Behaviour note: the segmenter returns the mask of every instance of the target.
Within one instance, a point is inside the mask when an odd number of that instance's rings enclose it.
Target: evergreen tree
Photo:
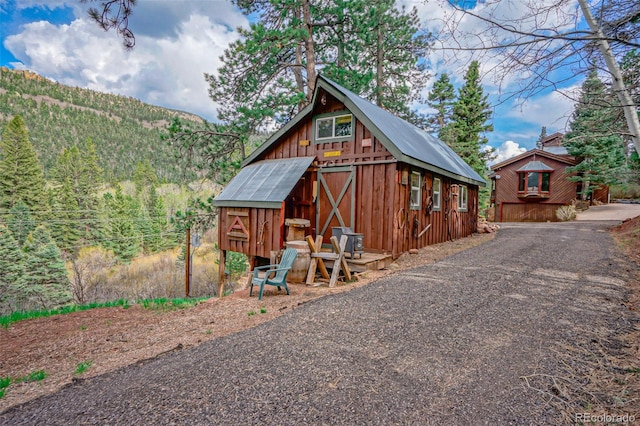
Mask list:
[[[323,65],[323,72],[330,78],[392,111],[404,117],[409,115],[408,107],[427,82],[421,60],[428,49],[428,36],[418,32],[418,21],[415,9],[408,13],[396,9],[392,1],[339,0],[323,1],[299,0],[234,0],[238,7],[245,13],[257,17],[249,29],[240,29],[241,39],[231,44],[222,58],[223,64],[216,75],[207,75],[211,98],[221,105],[218,117],[234,129],[247,135],[275,122],[286,122],[311,101],[319,65]]]
[[[162,197],[158,195],[155,187],[151,187],[147,208],[151,218],[152,224],[153,242],[151,246],[152,251],[159,251],[168,249],[175,246],[177,242],[175,238],[175,234],[170,228],[170,224],[167,218],[166,208]]]
[[[0,143],[0,209],[8,210],[17,204],[21,199],[37,217],[41,217],[46,210],[45,201],[45,184],[43,172],[34,149],[29,139],[28,133],[21,117],[17,115],[5,126]]]
[[[36,227],[35,222],[27,205],[20,199],[11,209],[7,221],[7,225],[12,234],[16,239],[19,245],[23,244],[30,232],[32,232]]]
[[[145,200],[148,198],[148,191],[151,186],[156,187],[159,181],[156,173],[148,159],[146,159],[142,162],[138,162],[134,169],[133,180],[136,190],[136,195],[138,196],[142,195]]]
[[[451,132],[450,147],[481,176],[487,176],[487,163],[492,157],[494,149],[485,149],[488,139],[484,136],[485,132],[493,131],[493,125],[488,123],[492,115],[491,107],[480,83],[479,66],[478,61],[473,61],[470,65],[465,76],[465,84],[459,89],[458,98],[453,107],[453,121],[447,127]]]
[[[23,255],[17,242],[8,228],[4,225],[0,223],[0,315],[6,315],[18,309],[18,303],[21,299],[19,291],[22,287],[22,282],[24,275],[24,270]]]
[[[26,254],[24,263],[25,269],[24,279],[21,286],[21,293],[26,296],[22,303],[22,309],[28,310],[37,308],[50,309],[68,303],[72,300],[71,286],[65,264],[60,251],[46,228],[41,225],[36,228],[27,239],[24,249]]]
[[[545,126],[542,126],[540,135],[537,141],[536,142],[536,148],[538,149],[542,149],[543,147],[542,141],[547,137],[547,130]]]
[[[68,220],[76,220],[82,224],[80,236],[70,238],[75,240],[82,238],[86,241],[91,241],[96,217],[95,211],[98,204],[98,200],[96,194],[103,182],[102,177],[103,172],[99,165],[94,143],[89,139],[84,143],[64,149],[60,154],[52,171],[52,176],[59,188],[59,192],[65,199],[59,203],[63,212],[73,216]],[[54,231],[57,242],[61,243],[58,233]],[[52,219],[56,220],[58,213],[54,211]],[[62,244],[62,249],[67,250],[67,244]],[[70,195],[74,198],[75,202],[71,200]],[[66,211],[62,205],[66,205]]]
[[[85,212],[81,212],[76,195],[73,190],[71,180],[67,177],[62,186],[55,191],[56,196],[53,202],[53,213],[51,221],[51,233],[59,248],[65,252],[71,254],[76,253],[78,249],[77,245],[85,234],[83,222],[83,217],[90,216]]]
[[[415,7],[407,12],[405,8],[397,9],[393,0],[335,0],[327,4],[326,14],[335,24],[327,31],[318,35],[318,47],[316,51],[323,66],[322,70],[323,74],[378,105],[419,126],[425,126],[424,119],[411,110],[411,104],[419,98],[419,94],[426,85],[429,76],[425,69],[424,59],[428,52],[430,35],[419,29],[419,19]]]
[[[131,197],[123,194],[121,187],[117,185],[115,195],[108,193],[104,194],[103,199],[104,206],[103,211],[105,216],[101,218],[103,225],[100,234],[102,246],[109,250],[112,250],[119,260],[128,262],[139,253],[142,240],[140,232],[135,229],[134,221],[139,215],[138,211],[139,207],[135,200]]]
[[[567,133],[563,143],[569,154],[580,160],[579,164],[567,170],[578,174],[570,179],[581,182],[580,196],[585,201],[593,191],[603,185],[615,184],[623,173],[625,162],[625,155],[623,139],[616,132],[616,118],[608,100],[611,96],[606,87],[598,77],[596,69],[589,74],[582,86],[582,92],[573,114],[573,118],[570,124],[571,131]]]
[[[442,129],[451,122],[453,113],[453,106],[456,100],[456,96],[455,89],[447,73],[442,73],[436,82],[435,82],[432,90],[427,97],[427,104],[436,110],[436,112],[431,119],[430,122],[432,129],[438,133],[438,137],[443,140]]]
[[[493,157],[494,149],[487,146],[488,139],[484,136],[485,132],[493,131],[493,125],[488,123],[492,115],[492,111],[480,82],[478,61],[473,61],[470,65],[465,76],[465,84],[459,89],[457,99],[453,106],[452,121],[444,126],[439,133],[439,137],[453,149],[459,156],[481,176],[486,179],[488,172],[487,164]],[[482,211],[489,207],[490,190],[489,185],[479,188],[479,209]]]

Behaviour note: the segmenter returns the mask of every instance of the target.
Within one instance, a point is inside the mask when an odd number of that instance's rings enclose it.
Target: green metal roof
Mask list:
[[[282,203],[290,193],[316,157],[298,157],[292,158],[259,161],[242,168],[241,170],[213,201],[213,205],[219,207],[245,207],[268,208],[280,208]]]

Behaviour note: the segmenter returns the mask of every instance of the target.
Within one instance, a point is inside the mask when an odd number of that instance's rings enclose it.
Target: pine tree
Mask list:
[[[21,288],[21,294],[27,295],[22,304],[23,309],[34,309],[38,308],[49,309],[68,303],[72,300],[71,286],[64,261],[59,250],[46,227],[40,225],[32,232],[25,243],[24,250],[26,254],[24,263],[25,269],[24,279]]]
[[[442,139],[441,130],[451,122],[453,113],[453,106],[456,100],[456,96],[455,89],[447,73],[442,73],[436,82],[435,82],[432,90],[427,97],[427,104],[436,110],[436,112],[431,119],[430,122],[432,129],[438,133],[438,137]]]
[[[152,223],[153,242],[151,247],[154,252],[168,249],[176,245],[175,233],[170,228],[170,224],[167,219],[167,215],[165,205],[162,197],[157,194],[156,188],[152,186],[150,190],[149,198],[147,206],[151,219]]]
[[[224,64],[215,75],[207,75],[212,99],[223,106],[219,111],[219,118],[227,123],[249,132],[262,128],[273,121],[286,122],[312,100],[319,64],[323,65],[323,73],[353,91],[404,117],[411,116],[408,106],[418,95],[426,83],[427,77],[422,60],[429,47],[429,35],[418,32],[417,11],[397,10],[391,0],[366,1],[362,0],[313,1],[309,0],[235,0],[243,13],[255,15],[257,21],[247,30],[240,30],[242,39],[231,44],[222,58]]]
[[[581,182],[580,196],[585,201],[593,191],[601,186],[617,183],[619,178],[623,173],[625,162],[624,142],[615,130],[617,123],[610,103],[611,95],[597,75],[597,70],[592,70],[582,86],[581,96],[573,114],[573,119],[570,125],[571,131],[567,133],[563,143],[569,154],[579,159],[581,163],[567,170],[578,174],[570,180]]]
[[[426,86],[429,75],[426,71],[423,59],[428,53],[430,35],[419,28],[419,19],[415,7],[407,12],[405,8],[397,9],[393,0],[352,0],[333,1],[333,7],[329,4],[325,13],[335,21],[330,30],[318,36],[319,42],[317,52],[323,65],[322,73],[363,97],[407,120],[421,126],[425,125],[424,119],[410,109],[411,104],[419,99],[421,90]]]
[[[154,187],[158,185],[158,177],[149,160],[147,158],[142,162],[138,162],[135,167],[133,176],[133,180],[136,190],[136,196],[142,196],[145,201],[148,197],[149,188],[152,186]]]
[[[16,239],[19,245],[23,244],[30,232],[34,231],[36,225],[28,206],[20,199],[11,209],[7,221],[7,225],[12,234]]]
[[[0,223],[0,315],[6,315],[18,309],[21,298],[19,291],[22,287],[22,281],[24,278],[24,268],[23,255],[17,242],[8,228],[4,225]]]
[[[34,149],[30,141],[24,122],[20,116],[17,115],[5,126],[0,143],[0,209],[10,210],[21,199],[37,217],[42,217],[47,208],[45,204],[45,182],[43,172]]]
[[[547,130],[545,126],[542,126],[541,131],[541,132],[537,141],[536,142],[536,148],[538,149],[542,149],[543,147],[542,141],[547,137]]]
[[[90,139],[84,143],[65,149],[61,152],[52,171],[52,176],[61,192],[69,196],[69,188],[71,194],[75,199],[75,204],[67,197],[63,203],[68,205],[75,215],[77,209],[77,220],[83,224],[82,231],[79,237],[87,241],[92,241],[93,230],[96,217],[95,211],[98,204],[96,193],[103,182],[102,176],[103,172],[99,165],[95,146]],[[56,212],[51,219],[55,220]],[[57,234],[55,239],[60,243]],[[65,189],[65,185],[71,187]]]
[[[62,186],[55,191],[56,195],[53,202],[53,212],[51,222],[51,233],[59,248],[69,254],[75,254],[78,249],[78,243],[85,234],[83,222],[83,216],[88,217],[87,212],[81,212],[76,195],[73,190],[71,180],[67,177]]]
[[[482,149],[489,141],[483,133],[493,131],[493,125],[487,122],[491,119],[492,111],[480,82],[478,61],[473,61],[470,65],[465,76],[465,84],[459,89],[458,98],[453,107],[453,120],[451,124],[454,137],[451,144],[452,149],[481,176],[485,176],[487,172],[487,163],[491,158],[493,150]]]
[[[140,232],[136,230],[134,223],[135,219],[139,216],[139,206],[133,198],[123,194],[121,187],[117,185],[115,195],[108,193],[104,194],[103,199],[104,206],[103,209],[104,215],[101,219],[104,225],[101,230],[100,234],[102,246],[109,250],[112,250],[119,260],[128,262],[139,253],[142,242],[142,238]]]

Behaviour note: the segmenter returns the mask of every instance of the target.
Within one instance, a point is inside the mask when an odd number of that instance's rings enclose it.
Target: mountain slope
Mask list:
[[[14,115],[21,115],[29,131],[30,137],[47,177],[58,155],[63,149],[83,140],[90,139],[95,143],[102,166],[107,174],[108,179],[119,180],[131,178],[136,162],[148,159],[161,180],[175,182],[180,179],[182,171],[175,160],[174,149],[161,139],[162,129],[176,117],[197,124],[204,121],[196,115],[145,104],[136,99],[62,85],[31,72],[0,68],[0,125],[2,129]]]

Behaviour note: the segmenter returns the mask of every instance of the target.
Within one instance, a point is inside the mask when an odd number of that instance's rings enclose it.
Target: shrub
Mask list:
[[[575,206],[571,205],[566,205],[568,206],[562,206],[556,210],[556,217],[561,221],[570,221],[575,219],[577,215],[577,214]]]

